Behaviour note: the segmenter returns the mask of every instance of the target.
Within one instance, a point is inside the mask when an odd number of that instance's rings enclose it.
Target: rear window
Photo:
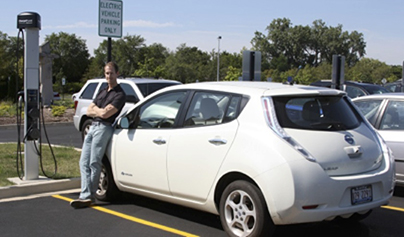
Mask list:
[[[277,118],[281,126],[285,128],[307,129],[312,130],[343,130],[356,128],[360,123],[360,118],[344,97],[317,96],[319,97],[273,97]]]

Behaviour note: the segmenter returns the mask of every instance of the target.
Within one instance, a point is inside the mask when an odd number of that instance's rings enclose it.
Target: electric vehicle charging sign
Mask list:
[[[122,38],[122,26],[123,24],[122,20],[123,2],[120,0],[99,0],[99,36],[114,37]]]

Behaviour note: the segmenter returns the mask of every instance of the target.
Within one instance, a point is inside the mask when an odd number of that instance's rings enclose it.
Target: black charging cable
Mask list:
[[[41,116],[39,118],[39,124],[41,124],[41,117],[42,115],[42,124],[46,139],[47,139],[48,145],[50,149],[54,163],[54,172],[52,176],[47,175],[47,174],[44,169],[43,165],[42,148],[42,139],[40,135],[40,151],[40,153],[39,151],[40,157],[40,161],[41,169],[44,175],[49,178],[53,178],[56,175],[57,171],[57,160],[56,160],[52,146],[50,143],[48,135],[46,129],[44,115],[43,108],[42,99],[40,100]],[[41,128],[40,130],[40,134],[41,134]]]

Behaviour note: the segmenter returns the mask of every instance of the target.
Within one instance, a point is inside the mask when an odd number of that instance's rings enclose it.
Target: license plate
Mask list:
[[[352,205],[360,204],[370,202],[372,201],[372,186],[370,185],[362,185],[364,186],[360,186],[351,188],[351,201]]]

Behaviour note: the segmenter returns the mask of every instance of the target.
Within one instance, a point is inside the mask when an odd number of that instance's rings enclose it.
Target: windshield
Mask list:
[[[360,123],[360,117],[349,103],[344,97],[330,96],[317,96],[315,97],[273,97],[275,107],[278,121],[282,127],[287,128],[307,129],[314,130],[344,130],[356,128]]]

